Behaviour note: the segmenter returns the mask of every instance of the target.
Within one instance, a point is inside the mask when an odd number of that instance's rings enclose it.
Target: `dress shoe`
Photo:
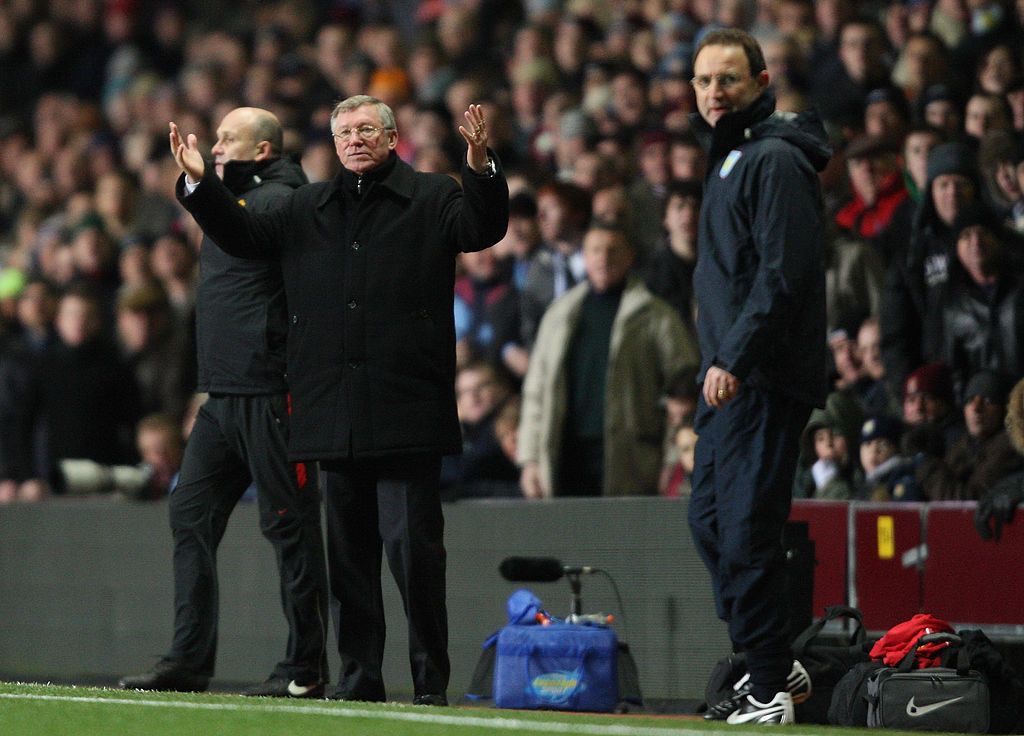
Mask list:
[[[117,685],[122,689],[187,692],[201,692],[207,689],[210,678],[187,669],[178,662],[170,659],[162,659],[148,672],[138,675],[122,677]]]
[[[445,694],[424,694],[414,696],[413,705],[436,706],[448,706],[449,704]]]

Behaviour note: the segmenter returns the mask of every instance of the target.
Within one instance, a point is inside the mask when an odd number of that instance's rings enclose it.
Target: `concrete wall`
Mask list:
[[[504,581],[496,571],[501,560],[508,555],[551,555],[568,564],[594,565],[608,571],[621,592],[625,610],[619,607],[608,579],[599,574],[583,577],[583,612],[612,612],[618,616],[617,631],[632,647],[646,698],[699,699],[713,663],[730,650],[724,626],[715,619],[707,575],[693,547],[686,525],[686,501],[651,499],[566,500],[539,504],[513,501],[467,502],[447,506],[448,592],[452,670],[450,697],[463,695],[478,657],[482,640],[505,622],[505,599],[518,586]],[[0,508],[0,677],[101,682],[146,669],[170,646],[172,622],[171,542],[165,504],[136,505],[100,498]],[[220,551],[221,611],[217,679],[227,683],[263,680],[283,651],[286,631],[279,603],[272,549],[259,535],[255,506],[242,504],[235,512]],[[389,626],[385,674],[390,694],[398,696],[411,692],[404,619],[396,588],[385,569],[385,597]],[[528,585],[555,616],[568,614],[572,594],[565,581]],[[330,662],[333,675],[339,671],[335,654]]]

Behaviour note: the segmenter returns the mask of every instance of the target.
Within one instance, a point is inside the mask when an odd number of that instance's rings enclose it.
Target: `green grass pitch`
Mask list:
[[[5,736],[228,736],[467,736],[554,734],[594,736],[747,736],[751,734],[823,734],[827,736],[865,736],[866,730],[814,726],[766,727],[735,727],[707,723],[691,716],[614,715],[511,711],[480,707],[433,708],[400,704],[348,703],[250,698],[235,695],[158,693],[32,684],[0,683],[0,735]],[[886,731],[886,736],[907,732]]]

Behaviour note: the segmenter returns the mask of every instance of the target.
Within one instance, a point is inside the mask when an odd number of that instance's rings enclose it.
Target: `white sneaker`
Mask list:
[[[767,703],[761,703],[751,695],[747,695],[739,708],[727,717],[727,723],[735,725],[744,724],[791,724],[795,723],[793,699],[789,692],[777,692],[772,700]]]

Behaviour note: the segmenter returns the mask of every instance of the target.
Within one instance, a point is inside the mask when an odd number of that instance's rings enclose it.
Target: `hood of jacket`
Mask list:
[[[816,171],[822,171],[831,157],[832,152],[824,126],[816,109],[810,108],[800,113],[777,111],[774,91],[769,87],[746,108],[722,116],[713,129],[699,113],[691,113],[690,118],[691,125],[698,138],[709,152],[709,160],[714,162],[745,141],[775,137],[785,140],[797,147],[806,157]]]
[[[834,391],[827,396],[825,409],[816,408],[812,413],[801,435],[800,443],[801,461],[805,466],[810,466],[816,459],[814,447],[814,434],[819,429],[827,428],[846,438],[848,450],[855,463],[858,449],[861,429],[864,419],[863,412],[855,399],[845,393]]]
[[[235,195],[240,195],[265,183],[272,182],[279,183],[294,189],[306,184],[308,180],[300,166],[289,158],[280,157],[261,161],[229,161],[225,163],[223,180],[226,187]]]

